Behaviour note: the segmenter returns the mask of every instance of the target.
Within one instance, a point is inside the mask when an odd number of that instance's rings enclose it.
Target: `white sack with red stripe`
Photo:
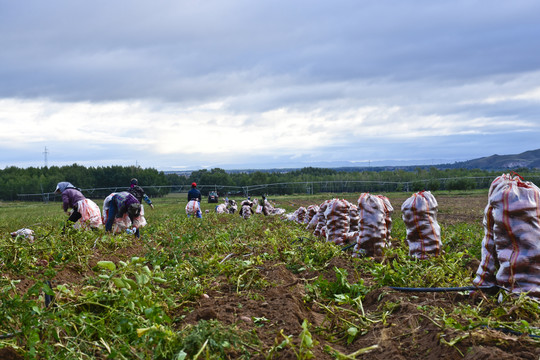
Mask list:
[[[196,200],[190,200],[187,204],[185,208],[185,210],[187,215],[196,215],[199,210],[200,212],[200,205],[198,201]]]
[[[401,208],[403,220],[406,226],[407,232],[407,241],[409,245],[409,255],[421,259],[425,259],[431,256],[438,256],[441,252],[442,245],[440,233],[440,227],[437,221],[438,204],[434,196],[428,191],[422,191],[414,194],[403,203]]]
[[[345,244],[348,240],[347,234],[349,233],[350,222],[349,213],[349,208],[350,204],[348,201],[339,199],[333,199],[328,204],[324,213],[326,224],[326,240],[331,241],[339,245]]]
[[[81,215],[79,222],[75,223],[73,227],[77,228],[87,229],[92,228],[97,228],[102,226],[102,221],[101,212],[98,205],[90,199],[84,199],[77,202],[77,210]]]
[[[384,248],[389,246],[390,241],[389,237],[390,231],[387,226],[387,219],[393,210],[389,201],[385,202],[385,197],[363,193],[358,200],[359,227],[358,231],[351,233],[350,236],[355,240],[357,244],[354,248],[353,256],[359,256],[363,254],[370,256],[381,256]]]
[[[528,292],[531,296],[540,298],[540,189],[533,183],[521,180],[518,176],[513,177],[508,174],[503,174],[493,181],[490,188],[483,221],[485,234],[482,244],[482,259],[473,283],[477,285],[499,285],[516,292]]]

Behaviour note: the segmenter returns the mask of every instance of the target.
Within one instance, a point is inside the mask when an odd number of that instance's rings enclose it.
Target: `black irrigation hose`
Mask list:
[[[485,286],[476,286],[454,287],[426,287],[422,288],[400,287],[390,287],[391,289],[404,292],[448,292],[467,291],[482,290],[495,291],[499,289],[505,289],[501,287],[496,285],[487,285]]]
[[[486,329],[499,331],[504,333],[507,334],[519,336],[526,335],[529,337],[537,339],[540,339],[540,335],[528,334],[505,328],[494,328],[484,325],[480,327]]]
[[[358,244],[355,242],[354,242],[340,249],[343,251],[345,251],[352,247],[353,247]]]
[[[45,294],[45,307],[48,308],[51,303],[54,299],[54,295],[48,295],[46,292]],[[52,285],[50,281],[48,279],[46,282],[48,286],[51,290],[52,292]]]

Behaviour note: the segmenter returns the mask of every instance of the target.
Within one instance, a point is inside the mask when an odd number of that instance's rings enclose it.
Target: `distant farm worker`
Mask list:
[[[252,206],[255,204],[252,202],[250,197],[246,198],[248,199],[242,201],[240,205],[241,206],[239,214],[241,216],[245,219],[251,218],[251,214],[252,216],[254,212],[252,208]]]
[[[238,206],[235,200],[233,199],[228,199],[228,208],[227,206],[228,211],[230,214],[234,214],[238,209]]]
[[[201,192],[197,189],[197,185],[194,181],[191,185],[191,189],[188,192],[188,202],[185,209],[188,217],[191,217],[191,215],[195,215],[198,218],[202,218],[202,214],[200,204],[202,197]]]
[[[530,297],[540,298],[540,189],[530,181],[523,181],[519,175],[513,177],[509,174],[503,174],[495,179],[491,184],[488,195],[488,203],[485,209],[483,222],[485,234],[482,243],[480,264],[473,282],[476,286],[495,285],[502,286],[516,293],[527,293]]]
[[[141,208],[140,202],[129,192],[119,192],[112,196],[107,203],[108,211],[105,229],[107,232],[111,232],[115,219],[121,219],[127,214],[132,224],[135,223],[140,216]],[[140,236],[139,228],[136,227],[135,235],[138,237]]]
[[[138,185],[138,181],[136,178],[132,178],[131,180],[130,189],[127,191],[130,193],[142,204],[143,199],[153,210],[154,206],[151,200],[145,192],[142,187]],[[144,214],[144,210],[141,210],[141,213]]]
[[[61,182],[56,185],[55,193],[62,194],[63,209],[66,214],[69,215],[68,221],[75,223],[80,220],[79,225],[77,226],[84,228],[97,228],[102,224],[100,210],[97,204],[83,195],[80,189],[68,182]],[[71,213],[67,213],[69,208],[73,209]]]

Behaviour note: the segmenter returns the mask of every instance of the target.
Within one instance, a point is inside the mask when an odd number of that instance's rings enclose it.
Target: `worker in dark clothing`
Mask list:
[[[191,188],[188,192],[188,203],[186,206],[186,212],[188,216],[194,215],[198,218],[202,218],[202,213],[200,209],[200,204],[202,197],[201,192],[197,189],[197,185],[194,181],[191,186]]]
[[[131,181],[130,187],[127,191],[132,194],[141,203],[141,205],[143,200],[153,209],[154,209],[154,205],[153,205],[151,200],[145,192],[142,187],[138,185],[138,180],[134,177]]]
[[[196,200],[200,203],[202,198],[201,192],[197,189],[197,185],[194,181],[191,185],[191,189],[188,192],[188,202],[195,199]]]
[[[107,221],[104,229],[108,232],[112,231],[112,228],[115,218],[121,218],[127,213],[131,221],[140,216],[141,206],[140,202],[131,194],[128,192],[120,192],[113,196],[109,203],[109,211]],[[139,238],[139,231],[137,228],[135,235]]]

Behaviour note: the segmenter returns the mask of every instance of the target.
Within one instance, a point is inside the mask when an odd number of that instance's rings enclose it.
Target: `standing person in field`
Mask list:
[[[151,200],[145,192],[142,187],[138,185],[138,181],[135,177],[131,179],[130,187],[127,191],[132,194],[141,203],[141,205],[143,200],[154,210],[154,206]],[[144,212],[141,208],[141,213],[143,216]]]
[[[108,213],[107,220],[105,225],[105,229],[107,232],[111,232],[115,218],[122,218],[126,213],[133,224],[140,215],[141,209],[141,204],[131,193],[127,192],[121,192],[113,195],[110,199],[107,204],[108,208]],[[140,238],[139,228],[136,228],[135,235]]]
[[[63,209],[66,214],[69,215],[68,221],[75,223],[79,222],[79,226],[85,228],[89,227],[93,228],[97,228],[102,224],[100,211],[98,206],[91,200],[86,198],[78,188],[68,182],[61,182],[57,184],[55,191],[56,194],[62,194]],[[71,213],[67,212],[69,208],[73,209]]]
[[[187,198],[188,202],[186,206],[186,213],[189,218],[193,214],[198,218],[202,218],[202,213],[200,208],[200,204],[202,197],[201,192],[197,189],[197,185],[194,181],[191,185],[191,189],[188,192]]]

